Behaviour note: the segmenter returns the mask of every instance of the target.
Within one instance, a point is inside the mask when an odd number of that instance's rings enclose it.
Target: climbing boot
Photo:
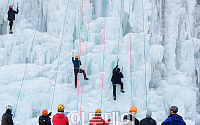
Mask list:
[[[85,79],[84,77],[84,80],[88,80],[90,79],[86,77]]]
[[[114,95],[114,100],[116,100],[116,97]]]
[[[10,29],[9,34],[13,34],[12,29],[11,31]]]
[[[75,88],[77,88],[77,85],[75,85]]]
[[[126,93],[125,92],[122,88],[121,91],[122,93]]]

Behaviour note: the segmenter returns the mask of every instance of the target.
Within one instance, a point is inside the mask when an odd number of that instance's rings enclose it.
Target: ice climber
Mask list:
[[[88,79],[84,70],[80,68],[81,62],[79,59],[79,57],[77,54],[75,57],[75,61],[74,58],[74,54],[72,51],[72,60],[74,67],[75,83],[75,88],[77,88],[77,77],[78,73],[83,73],[84,77],[84,80],[89,80],[89,77]]]
[[[38,121],[39,123],[39,125],[51,125],[51,118],[48,116],[51,116],[52,112],[51,111],[48,115],[48,110],[44,109],[42,112],[42,116],[40,116]]]
[[[152,114],[152,112],[151,111],[147,111],[146,114],[146,118],[145,118],[140,121],[140,125],[157,125],[156,121],[155,120],[151,118]]]
[[[10,29],[9,34],[10,34],[14,33],[12,31],[13,22],[15,19],[15,14],[18,14],[19,10],[17,6],[17,11],[13,10],[11,5],[9,6],[8,17]]]
[[[121,86],[121,92],[124,93],[126,92],[123,90],[123,81],[122,83],[121,78],[125,78],[124,77],[122,73],[121,71],[120,73],[120,68],[118,68],[118,64],[113,70],[113,73],[111,81],[112,81],[113,87],[113,92],[114,100],[116,100],[116,84],[120,84]]]
[[[138,119],[136,118],[135,117],[135,116],[137,112],[137,108],[134,106],[133,105],[130,109],[129,114],[124,116],[123,121],[123,125],[139,125],[140,124]]]
[[[54,125],[69,125],[69,121],[67,116],[65,116],[64,112],[64,108],[65,108],[63,104],[59,104],[61,105],[58,105],[58,109],[57,107],[58,113],[54,115],[52,120],[53,124]]]
[[[186,125],[186,124],[181,116],[177,114],[178,110],[178,107],[176,106],[171,106],[169,111],[170,113],[170,115],[168,117],[161,125]]]
[[[8,105],[6,107],[6,111],[3,115],[2,118],[1,125],[14,125],[12,118],[13,114],[12,116],[12,106]]]
[[[95,112],[95,116],[89,121],[89,125],[109,125],[111,120],[109,118],[106,122],[103,118],[102,120],[101,114],[101,110],[99,109],[98,108]]]

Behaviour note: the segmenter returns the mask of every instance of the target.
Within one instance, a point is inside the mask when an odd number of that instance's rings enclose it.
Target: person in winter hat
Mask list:
[[[80,68],[80,65],[82,65],[80,59],[79,61],[79,57],[77,54],[75,57],[75,61],[74,58],[74,54],[72,51],[72,60],[74,67],[75,83],[75,88],[77,88],[77,77],[78,73],[83,73],[84,77],[84,80],[89,80],[89,77],[88,79],[84,70]]]
[[[1,125],[14,125],[12,118],[13,115],[11,114],[12,112],[12,106],[8,105],[6,107],[6,111],[3,115],[2,118]]]
[[[121,86],[121,92],[124,93],[125,91],[123,89],[123,81],[122,83],[121,78],[125,78],[124,77],[122,73],[121,71],[120,73],[120,68],[118,68],[118,64],[113,70],[113,74],[111,79],[113,86],[113,92],[114,100],[116,100],[116,84],[120,84]]]
[[[11,5],[9,6],[8,17],[10,29],[9,33],[12,34],[13,32],[12,33],[13,20],[15,20],[15,14],[18,14],[19,12],[19,10],[17,6],[17,11],[13,10],[12,6]]]
[[[89,125],[109,125],[111,120],[109,118],[106,122],[104,121],[106,120],[102,119],[101,114],[101,110],[99,109],[98,108],[95,112],[95,116],[89,121]]]
[[[129,111],[129,114],[124,116],[123,121],[123,125],[140,125],[139,121],[136,117],[135,119],[135,116],[137,112],[137,108],[134,106],[132,106]]]
[[[61,105],[58,105],[58,109],[57,107],[58,113],[54,115],[52,120],[53,124],[54,125],[69,125],[69,121],[67,116],[65,116],[64,111],[65,108],[63,104],[59,104]]]
[[[145,118],[140,121],[140,125],[157,125],[156,121],[155,120],[151,118],[152,114],[152,112],[151,111],[147,111],[146,114],[146,118]]]
[[[42,112],[42,116],[40,116],[38,121],[39,123],[39,125],[51,125],[51,118],[48,116],[51,116],[52,112],[51,111],[48,115],[48,110],[44,109]]]
[[[176,106],[171,106],[169,111],[170,113],[170,115],[168,117],[161,125],[186,125],[186,124],[181,116],[177,114],[178,110],[178,107]]]

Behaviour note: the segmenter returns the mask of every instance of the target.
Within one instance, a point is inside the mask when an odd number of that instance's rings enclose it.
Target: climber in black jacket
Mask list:
[[[40,116],[38,121],[39,123],[39,125],[51,125],[51,118],[48,116],[51,116],[52,112],[51,111],[48,115],[48,110],[44,109],[42,112],[42,116]]]
[[[147,111],[146,114],[146,118],[145,118],[140,121],[140,125],[157,125],[156,121],[155,120],[151,118],[152,114],[152,112],[151,111]]]
[[[12,112],[12,106],[8,105],[7,107],[6,105],[6,111],[3,115],[2,118],[1,125],[14,125],[12,118],[13,115],[11,114]]]
[[[121,78],[125,78],[124,77],[122,73],[121,71],[120,73],[120,68],[118,68],[118,64],[113,70],[113,73],[111,81],[112,81],[113,87],[113,92],[114,100],[116,100],[116,84],[120,84],[121,86],[121,92],[124,93],[125,91],[123,89],[123,81],[122,83]]]
[[[8,15],[8,19],[10,22],[9,21],[10,29],[9,34],[10,34],[14,33],[12,31],[13,20],[15,20],[15,14],[18,14],[19,10],[17,6],[17,11],[13,10],[11,4],[9,7]]]

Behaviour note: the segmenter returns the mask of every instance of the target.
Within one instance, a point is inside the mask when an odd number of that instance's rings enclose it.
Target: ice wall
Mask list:
[[[3,113],[5,109],[5,105],[12,104],[15,108],[26,65],[25,63],[29,63],[22,90],[18,106],[16,111],[15,124],[37,124],[37,119],[41,113],[42,109],[46,108],[50,110],[55,80],[59,49],[61,42],[63,28],[64,28],[63,41],[61,53],[55,95],[53,106],[53,114],[55,114],[57,105],[61,103],[65,105],[66,110],[76,110],[76,106],[78,93],[74,86],[74,80],[73,67],[71,61],[71,52],[73,51],[77,54],[81,53],[82,64],[86,64],[86,72],[90,80],[85,83],[84,88],[82,111],[91,112],[100,107],[102,65],[104,36],[105,0],[92,0],[92,6],[90,22],[87,60],[85,60],[89,12],[90,0],[84,0],[83,5],[83,33],[81,46],[80,50],[80,36],[82,1],[78,0],[69,1],[63,0],[18,0],[20,9],[19,15],[16,15],[16,19],[13,30],[15,34],[11,35],[0,35],[0,89],[1,99],[0,112]],[[145,84],[145,73],[143,25],[142,0],[130,0],[131,14],[131,44],[133,84],[133,103],[138,109],[137,118],[143,118],[146,110],[145,101],[146,86],[148,91],[148,110],[153,111],[153,118],[160,123],[168,116],[168,110],[171,105],[178,105],[180,113],[189,125],[199,124],[200,119],[199,112],[199,71],[195,57],[194,51],[187,14],[185,0],[144,0],[144,32],[146,44],[147,87]],[[122,0],[122,22],[120,27],[120,18],[121,0],[107,0],[106,35],[105,67],[104,78],[103,105],[102,111],[105,112],[117,111],[121,114],[128,111],[131,106],[130,73],[130,68],[129,51],[130,46],[129,31],[129,0]],[[112,95],[112,86],[110,81],[113,69],[117,63],[117,59],[119,32],[119,26],[120,28],[119,65],[123,69],[125,94],[121,94],[117,85],[117,101],[114,101]],[[199,6],[197,0],[189,0],[188,6],[191,25],[194,36],[194,45],[199,59],[200,50],[199,31]],[[0,11],[0,34],[5,34],[7,25],[6,14]],[[6,10],[7,0],[0,0],[0,10]],[[81,74],[80,81],[80,87],[82,87],[83,79]],[[67,9],[67,17],[65,22],[66,7]],[[10,0],[8,5],[14,3]],[[33,37],[36,29],[36,34],[34,39]],[[87,122],[90,118],[86,116]],[[80,97],[82,92],[80,89]]]
[[[199,12],[199,7],[200,1],[197,1],[197,4],[195,5],[194,16],[194,24],[193,33],[196,38],[199,39],[199,29],[198,31],[199,27],[199,16],[198,18]],[[192,77],[194,82],[196,82],[198,88],[200,88],[199,84],[200,82],[200,78],[199,80],[200,76],[199,72],[200,70],[198,66],[196,61],[195,63],[195,68],[193,72],[193,76],[195,77]],[[197,104],[196,102],[197,108],[197,112],[199,113],[200,111],[200,107],[199,109],[200,105],[199,99],[200,95],[199,97],[200,92],[198,90],[197,95]],[[194,55],[197,59],[199,62],[199,56],[200,52],[198,48],[196,51],[196,56],[194,53]]]

